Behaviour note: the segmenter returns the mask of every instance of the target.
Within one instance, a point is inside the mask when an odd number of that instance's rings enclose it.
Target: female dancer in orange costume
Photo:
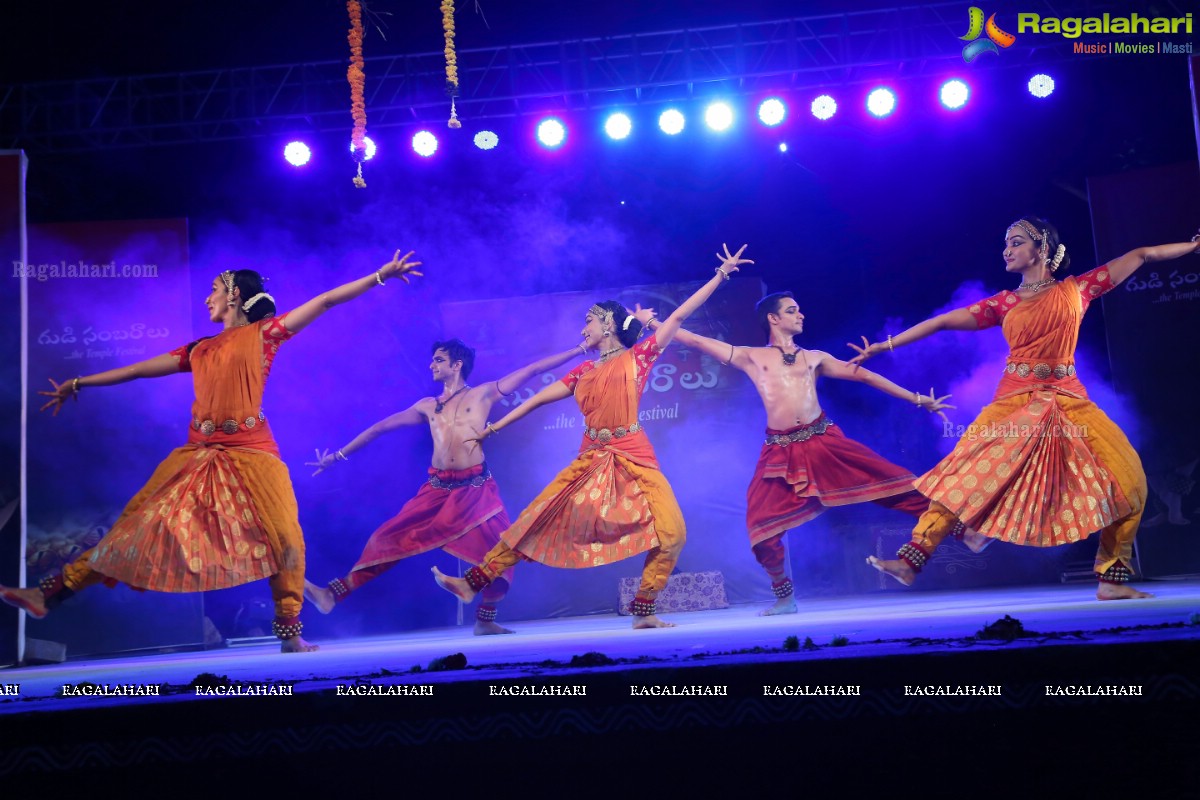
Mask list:
[[[277,318],[273,298],[264,292],[261,275],[251,270],[225,271],[216,278],[205,302],[211,321],[224,327],[218,334],[133,365],[56,383],[43,409],[53,408],[55,414],[84,387],[98,387],[192,371],[196,396],[187,444],[172,452],[128,505],[100,543],[34,589],[0,588],[0,599],[41,618],[67,597],[93,584],[122,582],[139,589],[172,592],[209,591],[268,577],[275,603],[274,630],[285,653],[317,649],[303,640],[299,613],[303,602],[304,546],[293,489],[262,409],[263,390],[278,348],[331,307],[354,299],[393,276],[404,278],[419,265],[396,251],[394,258],[376,272],[325,293]]]
[[[652,335],[638,343],[642,325],[622,304],[610,300],[593,306],[585,317],[583,347],[600,353],[596,361],[586,361],[494,423],[488,423],[479,441],[500,431],[542,405],[574,396],[584,414],[586,427],[579,454],[529,506],[502,536],[502,541],[462,578],[446,576],[433,567],[437,583],[466,602],[523,557],[556,567],[587,568],[614,562],[648,551],[637,596],[631,604],[635,628],[673,627],[656,616],[656,596],[664,588],[686,539],[683,516],[638,417],[639,402],[653,363],[674,337],[682,321],[697,310],[740,265],[753,262],[741,258],[745,245],[732,255],[726,246],[713,278],[678,307]]]
[[[1000,324],[1011,353],[993,401],[984,408],[951,453],[914,485],[932,501],[895,561],[868,557],[867,562],[908,586],[958,519],[987,537],[1018,544],[1052,546],[1079,541],[1098,529],[1101,537],[1094,567],[1099,583],[1097,597],[1102,600],[1149,597],[1130,586],[1132,546],[1147,496],[1146,478],[1138,456],[1121,430],[1091,401],[1076,374],[1074,359],[1081,319],[1092,301],[1121,283],[1145,263],[1168,260],[1198,252],[1200,236],[1191,242],[1138,248],[1084,274],[1057,280],[1054,273],[1067,267],[1070,260],[1054,226],[1033,216],[1014,222],[1007,230],[1003,254],[1007,271],[1022,277],[1020,286],[972,305],[926,320],[883,342],[865,343],[851,364],[918,340],[941,330],[977,330]]]

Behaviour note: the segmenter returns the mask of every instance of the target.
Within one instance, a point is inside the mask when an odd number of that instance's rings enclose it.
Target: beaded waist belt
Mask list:
[[[1022,378],[1032,375],[1039,380],[1047,380],[1052,377],[1057,380],[1076,375],[1076,369],[1074,364],[1060,364],[1052,365],[1042,362],[1033,364],[1022,362],[1009,362],[1004,369],[1005,374],[1015,374]]]
[[[823,414],[817,421],[792,432],[783,434],[773,434],[766,437],[765,444],[769,445],[786,446],[792,443],[806,441],[814,436],[824,434],[829,427],[835,423],[829,418]]]
[[[208,437],[218,430],[230,435],[236,434],[240,431],[248,431],[254,428],[259,422],[265,422],[265,414],[261,409],[256,416],[251,416],[240,422],[233,419],[227,419],[219,424],[210,419],[201,421],[197,418],[193,418],[191,427]]]
[[[597,441],[603,444],[613,440],[638,433],[644,429],[639,423],[635,422],[629,426],[621,426],[614,429],[603,428],[599,429],[595,428],[589,428],[585,429],[585,435],[593,441]]]
[[[488,480],[492,478],[490,470],[483,464],[483,470],[478,474],[473,475],[457,480],[445,480],[439,477],[436,472],[430,474],[429,483],[433,488],[450,490],[463,487],[469,485],[476,487],[480,487]]]

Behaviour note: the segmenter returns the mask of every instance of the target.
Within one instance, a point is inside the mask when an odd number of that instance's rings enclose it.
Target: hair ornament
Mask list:
[[[242,310],[245,312],[249,312],[252,306],[259,300],[264,298],[274,303],[274,299],[269,293],[261,292],[248,299],[242,306]]]

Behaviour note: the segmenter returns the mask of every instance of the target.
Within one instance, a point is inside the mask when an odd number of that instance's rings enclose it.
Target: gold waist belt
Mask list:
[[[1003,370],[1008,374],[1015,374],[1022,378],[1028,377],[1032,374],[1037,380],[1047,380],[1052,377],[1057,380],[1076,375],[1076,370],[1074,364],[1060,364],[1052,365],[1044,362],[1031,364],[1023,362],[1009,362]]]
[[[210,419],[202,420],[193,417],[192,424],[193,429],[206,436],[210,436],[219,429],[226,434],[232,435],[237,433],[241,430],[248,431],[252,429],[259,423],[265,421],[265,414],[261,409],[256,416],[251,416],[240,422],[233,419],[227,419],[219,424]]]
[[[586,428],[585,435],[593,441],[597,441],[603,444],[622,437],[635,434],[643,430],[643,426],[636,422],[628,426],[621,426],[614,429],[603,428],[599,429],[595,428]]]

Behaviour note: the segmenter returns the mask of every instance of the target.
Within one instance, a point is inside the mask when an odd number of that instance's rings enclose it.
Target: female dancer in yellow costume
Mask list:
[[[600,566],[648,551],[637,596],[631,604],[634,628],[673,627],[656,616],[656,597],[665,586],[686,539],[683,516],[638,417],[639,402],[653,363],[674,337],[681,323],[704,303],[743,264],[755,262],[741,258],[745,245],[732,255],[726,245],[713,277],[670,315],[653,334],[638,342],[643,325],[621,304],[611,300],[592,306],[585,318],[583,347],[600,353],[596,360],[586,361],[493,424],[488,422],[478,441],[500,431],[540,406],[574,395],[585,418],[586,428],[578,455],[530,505],[501,537],[502,541],[462,578],[448,577],[433,567],[437,583],[466,602],[523,557],[556,567],[581,568]]]
[[[1008,227],[1003,254],[1007,271],[1022,277],[1018,288],[925,321],[883,342],[865,343],[851,363],[859,363],[942,330],[972,331],[1000,325],[1011,352],[995,395],[945,460],[913,484],[931,503],[895,560],[866,559],[871,565],[908,586],[958,520],[987,537],[1015,544],[1053,546],[1079,541],[1100,530],[1100,541],[1094,564],[1100,600],[1149,597],[1130,586],[1132,545],[1145,504],[1148,486],[1139,458],[1124,434],[1091,400],[1076,374],[1074,359],[1081,320],[1090,303],[1125,280],[1145,263],[1175,259],[1198,251],[1200,236],[1190,242],[1138,248],[1082,275],[1058,280],[1055,276],[1070,260],[1054,226],[1036,217],[1024,217]]]

